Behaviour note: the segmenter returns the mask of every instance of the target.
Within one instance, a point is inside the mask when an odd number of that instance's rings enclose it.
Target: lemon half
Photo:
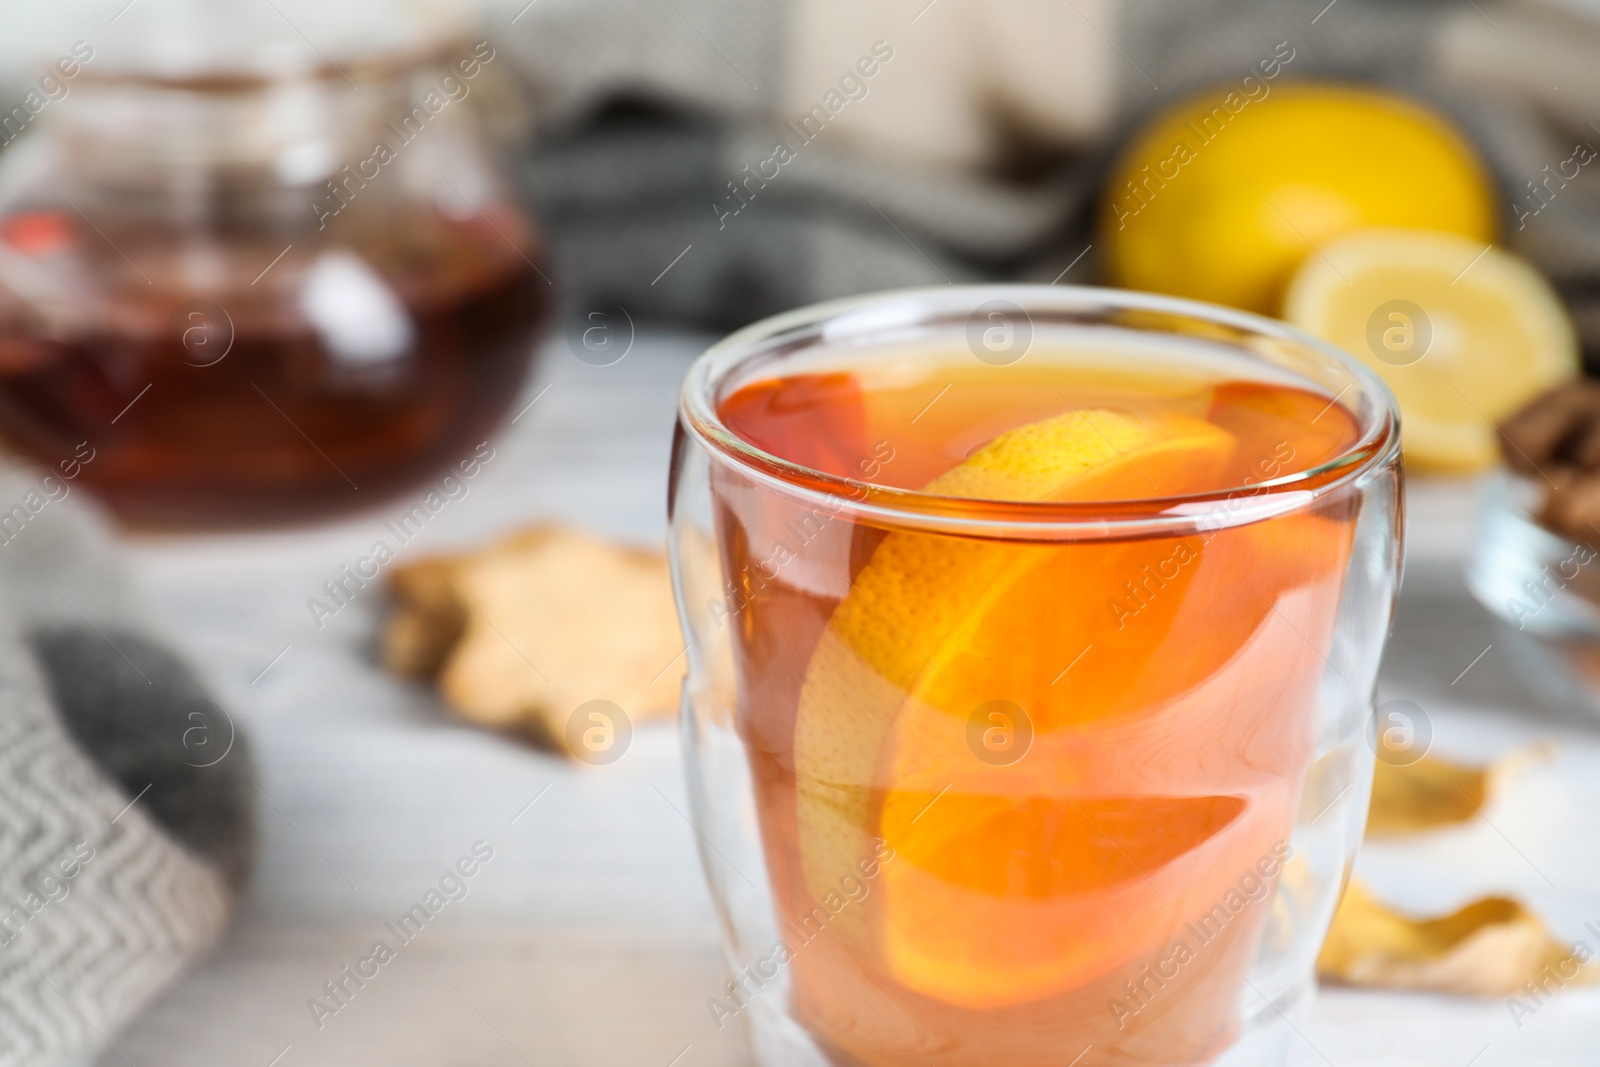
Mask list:
[[[1469,471],[1493,464],[1497,457],[1496,424],[1536,395],[1579,372],[1579,348],[1573,326],[1550,284],[1523,260],[1483,242],[1435,231],[1376,229],[1357,232],[1326,245],[1303,264],[1285,293],[1284,318],[1353,354],[1375,370],[1395,394],[1403,417],[1403,445],[1408,463],[1432,470]]]

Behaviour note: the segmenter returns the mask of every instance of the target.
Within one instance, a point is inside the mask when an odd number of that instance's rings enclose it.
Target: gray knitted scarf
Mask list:
[[[48,1064],[75,1058],[101,1044],[217,938],[227,920],[251,855],[248,747],[193,673],[134,608],[103,524],[61,471],[45,474],[0,467],[0,1067]]]
[[[529,196],[544,221],[577,335],[590,323],[589,312],[621,305],[634,318],[651,315],[725,328],[793,306],[873,289],[984,280],[1052,281],[1089,245],[1093,198],[1112,155],[1141,119],[1193,90],[1238,77],[1285,40],[1295,49],[1293,77],[1330,76],[1393,86],[1440,106],[1473,138],[1501,186],[1505,242],[1537,263],[1563,291],[1590,352],[1600,352],[1600,186],[1575,181],[1529,225],[1519,225],[1518,197],[1581,140],[1600,147],[1600,132],[1584,120],[1600,114],[1600,79],[1590,58],[1600,43],[1597,27],[1530,0],[1410,0],[1120,0],[1116,24],[1103,27],[1118,54],[1118,135],[1020,179],[918,166],[808,135],[778,102],[783,36],[796,0],[673,0],[592,0],[583,4],[530,6],[505,41],[536,87],[538,138],[525,172]],[[776,143],[803,147],[728,226],[714,205],[733,207],[728,184],[748,179],[747,166],[770,158]],[[1067,280],[1096,281],[1094,253]]]

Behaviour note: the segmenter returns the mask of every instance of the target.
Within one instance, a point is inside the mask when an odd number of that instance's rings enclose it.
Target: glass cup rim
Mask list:
[[[830,511],[893,527],[910,527],[970,535],[1028,539],[1170,535],[1177,531],[1234,526],[1297,510],[1395,458],[1399,451],[1399,412],[1391,391],[1375,371],[1339,348],[1283,321],[1190,299],[1107,287],[1001,283],[888,290],[811,304],[758,320],[714,343],[693,362],[683,380],[678,401],[679,426],[750,479],[770,489],[808,500]],[[936,324],[951,314],[970,315],[987,300],[1008,300],[1027,312],[1147,312],[1230,329],[1266,341],[1293,346],[1331,365],[1350,380],[1328,403],[1337,403],[1353,385],[1371,399],[1371,417],[1345,406],[1362,425],[1357,440],[1340,454],[1306,470],[1248,485],[1197,493],[1117,501],[1054,502],[973,500],[893,487],[824,472],[764,451],[731,431],[717,414],[717,389],[746,361],[833,323],[860,318],[860,329]],[[1131,326],[1130,331],[1177,337],[1176,332]]]

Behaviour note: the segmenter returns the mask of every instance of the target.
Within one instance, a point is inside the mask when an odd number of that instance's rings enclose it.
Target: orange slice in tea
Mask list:
[[[807,667],[794,733],[799,847],[808,883],[818,900],[884,840],[897,851],[880,873],[883,890],[873,906],[839,914],[836,927],[858,955],[912,990],[976,1010],[1030,1001],[1082,984],[1151,949],[1227,889],[1288,825],[1290,770],[1307,742],[1274,711],[1309,698],[1314,653],[1293,623],[1263,625],[1285,591],[1337,572],[1348,534],[1338,522],[1294,515],[1262,524],[1169,541],[1023,544],[907,532],[889,533],[839,604]],[[1001,500],[1104,500],[1177,494],[1213,484],[1236,443],[1230,434],[1204,421],[1171,414],[1143,419],[1097,409],[1070,413],[1010,430],[928,485],[927,492]],[[1012,766],[984,759],[973,746],[968,722],[975,710],[995,704],[1022,709],[1037,733],[1032,752]],[[1227,781],[1246,796],[1206,792],[1205,740],[1227,728],[1243,731],[1253,772],[1230,768]],[[1240,600],[1240,578],[1260,586],[1259,606],[1216,618],[1216,604]],[[1337,596],[1336,584],[1300,607],[1307,630]],[[1080,648],[1093,658],[1065,671]]]
[[[898,709],[875,771],[883,787],[873,819],[899,861],[885,866],[875,948],[902,982],[942,1000],[977,1008],[1017,1003],[1075,987],[1172,947],[1186,923],[1204,916],[1288,834],[1299,773],[1312,747],[1310,710],[1325,663],[1313,640],[1324,642],[1337,605],[1349,531],[1335,520],[1296,514],[1196,538],[1142,545],[1056,547],[983,612],[986,623],[961,646],[943,645]],[[967,722],[973,710],[997,706],[1032,721],[1032,747],[1013,765],[982,763]],[[1168,557],[1165,586],[1148,585],[1140,612],[1109,608],[1125,575],[1148,574],[1145,554]],[[1254,938],[1261,917],[1232,920],[1227,936]]]

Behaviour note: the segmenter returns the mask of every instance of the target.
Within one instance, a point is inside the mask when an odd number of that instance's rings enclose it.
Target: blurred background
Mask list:
[[[1591,577],[1600,520],[1600,322],[1600,8],[1597,0],[882,0],[497,0],[481,3],[276,0],[5,3],[0,80],[0,684],[0,1064],[400,1063],[744,1064],[746,1052],[708,1003],[727,995],[672,723],[683,654],[660,552],[676,390],[689,361],[720,334],[785,308],[881,289],[1004,281],[1148,289],[1286,319],[1371,365],[1399,398],[1408,472],[1407,582],[1378,695],[1380,780],[1400,815],[1364,849],[1355,874],[1385,909],[1358,917],[1292,1053],[1294,1063],[1578,1064],[1590,1056],[1600,1003],[1581,964],[1600,948],[1600,855],[1584,818],[1600,800],[1600,584]],[[572,706],[596,693],[627,692],[601,759],[570,736]]]

